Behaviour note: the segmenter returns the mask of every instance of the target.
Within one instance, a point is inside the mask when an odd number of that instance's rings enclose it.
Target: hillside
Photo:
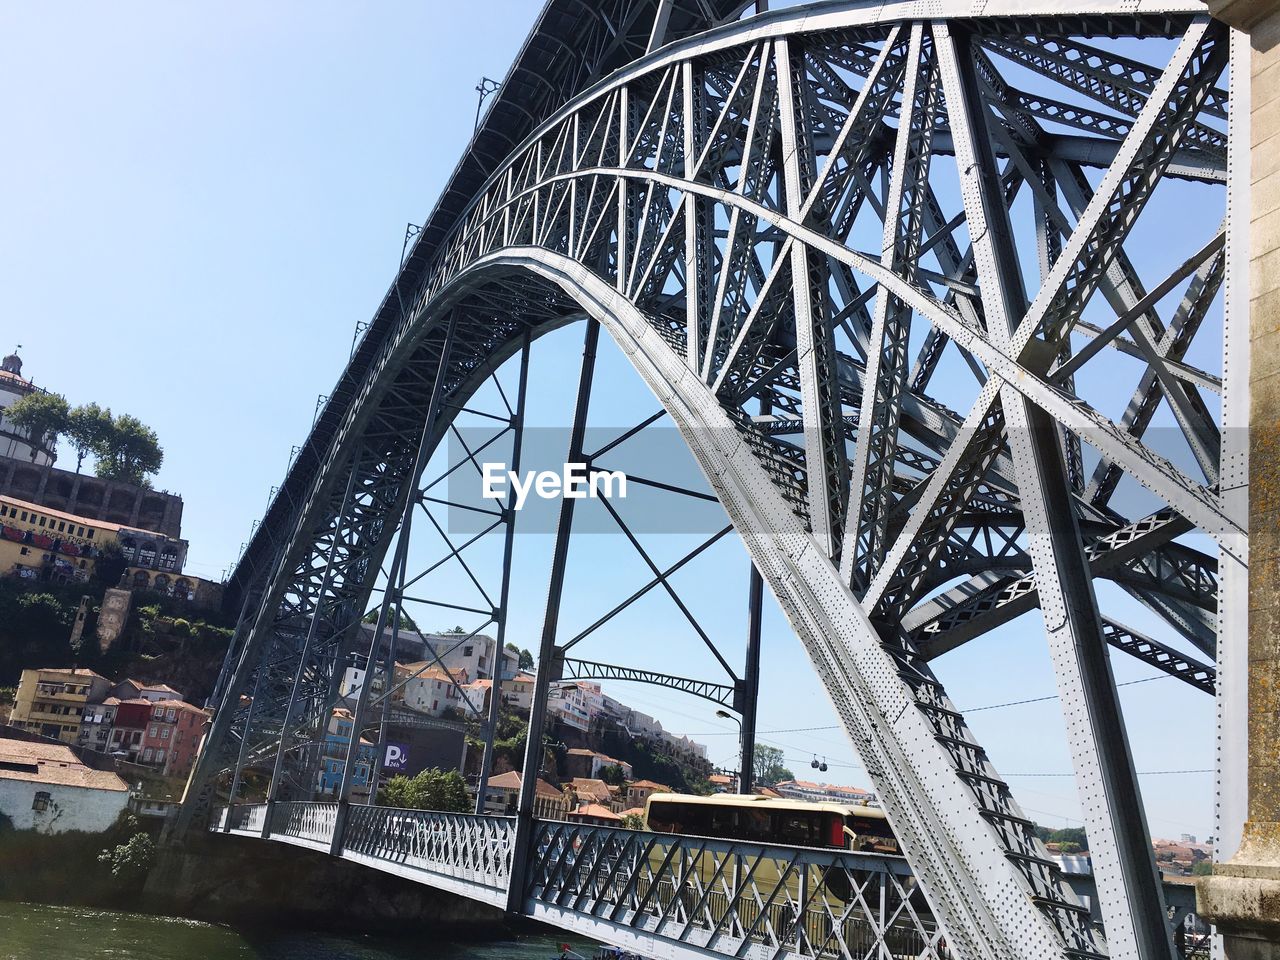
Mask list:
[[[190,610],[184,603],[156,594],[134,593],[132,610],[124,632],[107,653],[100,652],[95,636],[97,614],[105,587],[99,583],[69,585],[33,584],[5,578],[0,581],[0,687],[15,687],[23,669],[42,667],[86,667],[113,679],[127,677],[146,682],[165,682],[181,691],[189,701],[200,704],[211,692],[232,633],[227,620],[215,612]],[[80,644],[74,649],[69,638],[82,597],[88,597],[89,612]]]

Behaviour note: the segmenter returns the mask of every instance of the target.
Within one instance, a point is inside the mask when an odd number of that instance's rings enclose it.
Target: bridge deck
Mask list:
[[[652,957],[702,959],[712,956],[814,960],[849,960],[866,957],[950,958],[945,942],[905,860],[895,857],[676,836],[557,821],[535,821],[528,874],[517,912],[561,929]],[[244,837],[269,839],[317,851],[501,908],[508,907],[516,833],[516,818],[351,805],[339,839],[337,803],[282,802],[219,808],[210,829]],[[1176,926],[1195,911],[1194,889],[1186,884],[1165,883],[1165,895]],[[1097,901],[1091,875],[1070,878],[1084,902]],[[1200,939],[1178,938],[1184,956],[1199,956]]]
[[[536,821],[519,913],[562,929],[651,956],[676,957],[738,956],[782,958],[947,957],[941,934],[902,858],[684,837],[554,821]],[[219,810],[211,829],[247,837],[270,839],[318,851],[496,906],[507,907],[515,838],[515,819],[352,805],[339,840],[337,803],[276,803],[269,814],[265,803]]]

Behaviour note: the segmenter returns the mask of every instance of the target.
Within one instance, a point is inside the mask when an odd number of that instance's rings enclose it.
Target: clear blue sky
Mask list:
[[[167,455],[156,485],[183,494],[191,573],[215,579],[233,559],[311,420],[317,395],[328,392],[348,354],[354,325],[368,319],[395,272],[405,223],[424,218],[471,132],[479,76],[501,77],[537,12],[534,0],[467,4],[233,3],[204,8],[162,3],[0,6],[0,97],[7,149],[0,154],[0,348],[21,342],[28,375],[76,403],[92,400],[138,416],[158,430]],[[761,731],[763,740],[783,746],[797,774],[808,777],[811,756],[826,756],[833,782],[866,783],[802,650],[770,600],[766,620]],[[1055,700],[970,712],[973,727],[1034,817],[1050,824],[1076,823],[1079,813]],[[938,667],[957,704],[966,709],[1051,696],[1055,688],[1036,613],[947,657]],[[1160,679],[1122,689],[1140,771],[1197,770],[1212,767],[1212,703],[1174,680]],[[582,647],[582,655],[714,679],[713,663],[657,594]],[[575,632],[637,586],[642,569],[619,537],[595,537],[577,552],[564,624]],[[680,581],[704,623],[738,652],[743,631],[746,560],[730,542],[682,574]],[[1143,776],[1153,833],[1211,833],[1212,778],[1202,773]],[[653,688],[610,684],[610,692],[710,745],[715,762],[735,763],[734,725],[714,717],[714,706]],[[550,425],[566,419],[581,331],[574,327],[546,338],[537,354],[532,414]],[[511,639],[534,648],[545,593],[547,536],[523,537],[513,597]],[[599,422],[625,426],[627,408],[648,412],[657,407],[615,352],[607,348],[601,364],[615,393],[598,408]],[[1167,636],[1130,603],[1110,592],[1103,599],[1137,626]],[[670,537],[652,547],[659,558],[675,559],[689,539]],[[1142,680],[1154,672],[1116,657],[1119,680]]]

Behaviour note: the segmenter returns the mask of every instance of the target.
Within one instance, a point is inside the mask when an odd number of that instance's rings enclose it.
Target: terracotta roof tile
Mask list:
[[[669,786],[645,779],[630,782],[628,786],[632,788],[647,789],[659,792],[672,792]]]
[[[567,814],[568,818],[581,817],[588,817],[620,822],[622,818],[608,808],[596,803],[588,803]]]
[[[488,782],[489,788],[510,789],[518,790],[522,782],[520,772],[512,770],[491,778]],[[559,799],[563,797],[562,792],[544,780],[539,779],[537,786],[537,796]]]
[[[0,779],[127,793],[128,785],[113,772],[95,770],[84,765],[68,747],[0,739]]]

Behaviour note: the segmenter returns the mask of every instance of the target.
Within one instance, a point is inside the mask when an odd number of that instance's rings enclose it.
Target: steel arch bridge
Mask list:
[[[515,819],[414,820],[428,881],[604,937],[626,928],[661,952],[677,943],[703,953],[995,957],[1171,957],[1175,947],[1109,657],[1117,649],[1226,700],[1239,692],[1217,675],[1220,598],[1238,598],[1249,545],[1237,495],[1242,476],[1240,349],[1226,264],[1240,252],[1230,208],[1236,164],[1228,31],[1191,2],[1038,3],[831,2],[743,17],[743,3],[551,2],[342,378],[232,580],[244,610],[182,815],[184,824],[239,788],[243,769],[271,767],[271,807],[223,809],[220,827],[309,843],[364,862],[406,863],[408,815],[347,802],[359,737],[352,736],[337,804],[313,804],[287,784],[307,784],[305,745],[322,735],[380,570],[404,583],[409,523],[427,462],[468,400],[501,365],[520,355],[543,333],[586,318],[588,356],[601,329],[619,346],[676,426],[806,651],[878,793],[911,866],[820,861],[800,851],[725,852],[712,878],[674,866],[694,855],[669,838],[535,822],[531,776]],[[1093,860],[1097,920],[1065,880],[930,664],[945,653],[1037,607],[1058,684]],[[1148,637],[1101,611],[1096,586],[1106,580],[1167,623],[1171,640]],[[845,937],[826,893],[844,875],[843,910],[875,912],[869,949]],[[1156,266],[1136,253],[1145,224],[1184,198]],[[540,662],[554,654],[554,613],[564,584],[565,501]],[[580,458],[589,367],[580,389],[569,459]],[[863,894],[872,873],[886,895],[877,914]],[[758,864],[772,857],[773,893],[760,894]],[[533,727],[546,709],[545,679],[534,696]],[[905,916],[919,941],[890,936]],[[362,689],[354,729],[373,707]],[[789,897],[789,922],[768,912]],[[809,930],[805,904],[825,911]],[[374,636],[389,623],[385,598]]]

